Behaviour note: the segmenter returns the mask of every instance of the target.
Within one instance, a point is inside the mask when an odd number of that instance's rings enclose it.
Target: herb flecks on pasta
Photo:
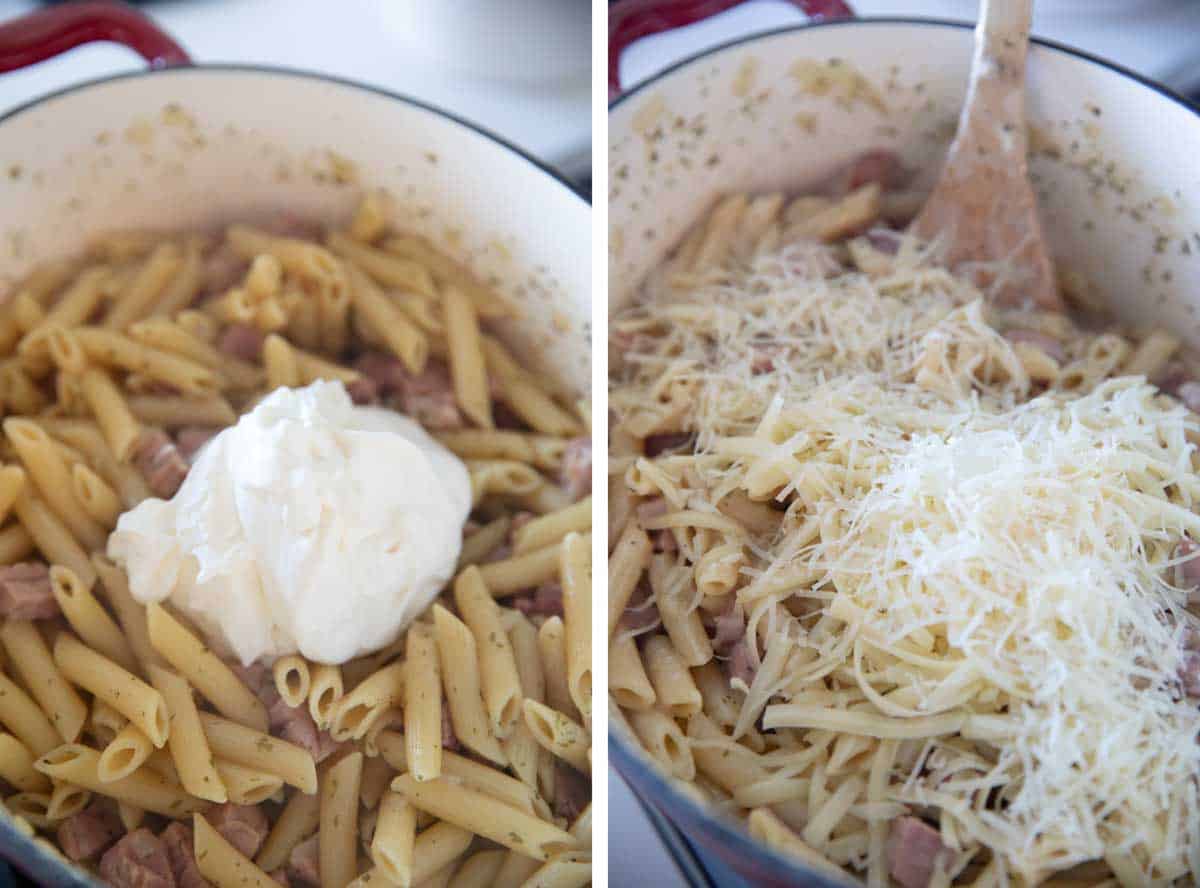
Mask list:
[[[50,264],[33,272],[0,307],[0,402],[5,416],[0,446],[0,767],[7,813],[54,840],[62,854],[120,888],[137,885],[161,863],[181,884],[204,880],[220,888],[278,884],[426,884],[430,879],[579,886],[590,882],[590,750],[590,444],[587,415],[509,352],[492,327],[512,309],[462,265],[419,238],[389,231],[386,200],[372,193],[343,232],[287,221],[264,227],[233,225],[220,236],[122,232],[99,240],[84,259]],[[384,649],[336,666],[292,656],[243,669],[167,604],[144,605],[132,598],[125,573],[103,553],[119,514],[151,496],[172,497],[198,449],[278,385],[303,386],[320,379],[341,382],[355,401],[391,407],[419,421],[467,464],[475,497],[456,577],[433,608]],[[527,712],[557,727],[545,737],[529,732]]]
[[[997,310],[977,286],[938,267],[937,252],[886,225],[887,195],[867,183],[841,198],[736,195],[723,199],[645,283],[639,301],[612,319],[610,507],[610,692],[640,745],[689,791],[744,816],[755,837],[826,871],[835,863],[877,885],[1034,884],[1062,872],[1084,884],[1200,878],[1200,707],[1200,632],[1188,607],[1200,580],[1193,539],[1200,539],[1200,482],[1194,443],[1200,431],[1196,357],[1168,333],[1118,330],[1035,310]],[[1013,272],[997,265],[982,280]]]

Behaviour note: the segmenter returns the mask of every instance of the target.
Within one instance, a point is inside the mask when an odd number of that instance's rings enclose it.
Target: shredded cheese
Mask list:
[[[702,271],[666,266],[648,285],[644,301],[613,321],[619,343],[610,402],[620,424],[639,435],[694,432],[694,452],[653,462],[671,481],[638,491],[668,493],[672,510],[659,525],[699,527],[731,491],[787,505],[777,531],[731,534],[708,528],[681,534],[677,571],[688,571],[718,544],[747,553],[736,598],[747,614],[756,673],[727,743],[744,742],[760,715],[766,728],[795,729],[797,750],[827,730],[899,743],[886,789],[872,773],[872,800],[935,810],[958,851],[986,848],[1001,870],[1035,881],[1083,862],[1104,859],[1149,881],[1198,874],[1200,710],[1179,686],[1185,633],[1196,624],[1183,591],[1169,584],[1176,546],[1184,536],[1200,539],[1200,478],[1191,437],[1200,433],[1197,417],[1139,377],[1117,377],[1111,336],[1068,327],[1063,362],[1078,371],[1042,394],[1002,330],[1021,323],[1021,313],[997,314],[971,284],[937,267],[935,258],[906,240],[893,261],[868,272],[846,267],[845,248],[802,242]],[[810,838],[826,838],[830,825],[823,821]]]

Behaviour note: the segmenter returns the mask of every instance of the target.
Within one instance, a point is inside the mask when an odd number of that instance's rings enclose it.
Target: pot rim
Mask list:
[[[752,837],[742,824],[725,817],[678,791],[650,762],[633,738],[610,726],[609,735],[610,763],[627,782],[640,803],[656,808],[690,848],[707,838],[719,841],[724,849],[764,862],[767,878],[799,880],[816,888],[843,888],[839,884]],[[888,16],[801,23],[758,32],[729,40],[692,54],[675,62],[624,92],[609,104],[609,114],[684,67],[729,49],[786,34],[813,29],[899,25],[974,30],[974,23],[954,19]],[[1049,39],[1033,37],[1032,43],[1094,64],[1130,79],[1170,100],[1200,118],[1200,106],[1153,79],[1092,53]]]
[[[123,72],[81,81],[28,100],[7,111],[0,113],[0,126],[52,100],[91,88],[119,81],[195,73],[240,73],[272,75],[299,80],[312,80],[351,88],[381,96],[437,115],[481,136],[520,158],[558,184],[564,187],[589,209],[592,201],[561,172],[528,151],[490,129],[452,111],[410,95],[346,77],[288,66],[235,63],[196,63],[188,65]]]
[[[608,104],[610,115],[621,105],[678,70],[704,58],[735,47],[789,33],[817,29],[887,25],[913,25],[974,31],[975,23],[962,20],[930,17],[873,16],[868,18],[850,18],[798,23],[757,32],[728,40],[684,57],[623,92]],[[1030,43],[1084,60],[1130,79],[1191,111],[1195,116],[1200,116],[1200,105],[1150,77],[1091,52],[1048,38],[1033,36]]]

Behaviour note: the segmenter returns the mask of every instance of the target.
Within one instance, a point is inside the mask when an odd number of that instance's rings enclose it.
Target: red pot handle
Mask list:
[[[619,62],[621,54],[627,47],[640,38],[698,22],[745,2],[745,0],[620,0],[609,8],[609,100],[616,98],[622,91],[619,76]],[[842,0],[788,0],[815,22],[855,17],[852,9]]]
[[[164,32],[147,16],[128,5],[110,0],[77,0],[32,12],[0,25],[0,73],[19,69],[53,57],[85,43],[101,41],[120,43],[137,52],[154,68],[160,68],[191,64],[191,59],[183,48]]]

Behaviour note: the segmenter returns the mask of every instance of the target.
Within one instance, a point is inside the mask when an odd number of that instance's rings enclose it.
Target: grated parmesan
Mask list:
[[[655,460],[614,458],[613,469],[638,474],[639,493],[668,492],[672,510],[660,526],[692,525],[734,490],[787,507],[777,531],[721,537],[745,555],[736,599],[747,614],[757,676],[740,697],[741,712],[727,743],[751,742],[759,716],[765,729],[781,728],[775,760],[782,767],[825,730],[895,740],[901,745],[885,791],[870,804],[900,803],[937,814],[956,851],[986,848],[1004,869],[1034,882],[1087,861],[1104,860],[1116,875],[1168,881],[1198,872],[1200,709],[1180,691],[1183,636],[1195,623],[1184,592],[1167,582],[1180,538],[1200,538],[1200,479],[1191,438],[1200,432],[1196,416],[1140,377],[1120,376],[1113,334],[1084,331],[1057,316],[1050,321],[1065,328],[1062,383],[1047,388],[1032,379],[1003,330],[1027,322],[1030,312],[997,312],[971,284],[936,266],[936,257],[906,239],[893,261],[862,271],[848,266],[844,247],[799,242],[735,263],[695,271],[667,263],[647,285],[643,301],[612,322],[618,343],[610,401],[619,426],[637,437],[691,431],[695,452]],[[720,532],[698,529],[679,537],[678,571],[691,571]]]

